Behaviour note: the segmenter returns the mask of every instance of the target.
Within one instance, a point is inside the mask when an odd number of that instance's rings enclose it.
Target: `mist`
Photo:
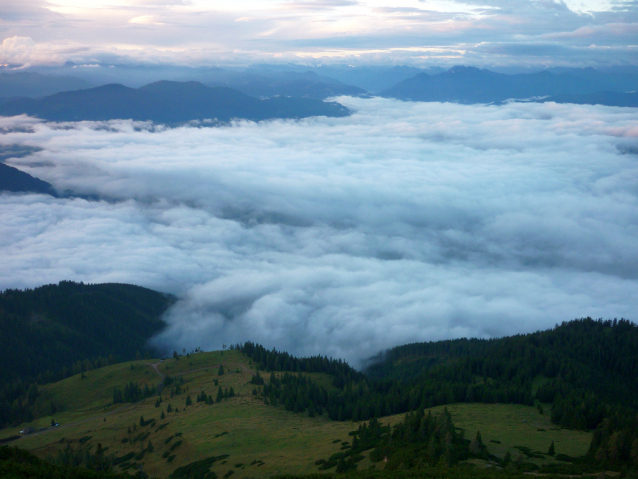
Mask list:
[[[514,103],[498,106],[398,102],[390,99],[337,99],[356,113],[349,118],[316,118],[299,121],[241,122],[209,129],[196,124],[175,129],[127,121],[52,124],[29,118],[0,118],[0,144],[29,148],[34,154],[5,162],[82,197],[53,198],[45,195],[0,195],[1,255],[0,288],[32,287],[65,279],[88,282],[128,282],[175,294],[179,299],[166,315],[167,328],[152,342],[167,351],[196,348],[210,349],[249,340],[299,355],[322,354],[344,358],[356,366],[382,349],[405,343],[463,337],[496,337],[548,328],[560,322],[584,316],[634,319],[638,297],[638,119],[632,109],[547,103]]]

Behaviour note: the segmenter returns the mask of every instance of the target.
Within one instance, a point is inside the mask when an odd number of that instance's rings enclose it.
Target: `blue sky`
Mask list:
[[[212,0],[28,0],[19,2],[3,0],[0,4],[0,63],[18,65],[59,64],[69,60],[80,64],[111,63],[154,63],[192,65],[221,65],[266,62],[381,64],[509,66],[599,66],[636,63],[638,39],[638,1],[546,0],[432,0],[363,0],[239,0],[231,2]]]

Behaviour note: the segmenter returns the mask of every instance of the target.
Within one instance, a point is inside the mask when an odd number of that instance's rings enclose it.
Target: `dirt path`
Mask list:
[[[165,376],[164,374],[159,371],[158,366],[159,365],[161,364],[161,360],[160,362],[154,363],[144,363],[147,365],[151,366],[160,377],[163,380]]]

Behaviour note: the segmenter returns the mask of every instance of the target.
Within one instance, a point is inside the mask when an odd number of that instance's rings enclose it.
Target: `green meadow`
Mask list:
[[[218,351],[182,356],[178,359],[135,361],[94,370],[42,387],[63,410],[54,416],[60,426],[26,436],[13,443],[42,457],[53,457],[66,447],[96,450],[99,442],[107,455],[120,458],[119,468],[133,472],[141,469],[152,477],[166,478],[178,467],[212,456],[229,455],[225,459],[215,462],[211,469],[220,477],[245,478],[281,474],[302,474],[319,472],[316,461],[340,451],[342,441],[352,440],[348,433],[358,427],[358,423],[332,421],[324,417],[311,417],[266,405],[253,392],[256,386],[249,382],[256,371],[252,362],[238,351]],[[492,455],[503,456],[509,450],[514,458],[524,449],[546,454],[551,441],[555,443],[556,453],[577,456],[586,453],[591,437],[590,433],[557,428],[550,421],[548,416],[531,407],[500,404],[455,404],[447,406],[455,424],[471,440],[478,430]],[[162,391],[160,405],[156,408],[157,394],[136,403],[111,404],[114,388],[122,389],[129,381],[154,389],[162,380],[162,375],[170,376],[174,382]],[[224,390],[233,389],[235,396],[210,404],[195,401],[202,391],[216,400],[219,386]],[[32,427],[47,427],[53,418],[43,417],[33,422]],[[0,431],[0,438],[10,436],[27,425]],[[328,384],[330,378],[324,374],[311,374],[315,380]],[[399,415],[380,419],[384,423],[395,423],[404,417]],[[367,456],[359,465],[359,469],[368,469],[372,464]],[[555,461],[549,455],[534,460],[539,463]],[[182,392],[171,397],[171,390],[178,383]],[[219,366],[223,364],[224,374],[219,376]],[[260,371],[266,382],[270,374]],[[188,396],[193,404],[186,406]],[[139,424],[142,416],[145,425]]]

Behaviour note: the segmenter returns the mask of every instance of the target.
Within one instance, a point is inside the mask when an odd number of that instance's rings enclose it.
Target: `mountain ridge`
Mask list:
[[[295,119],[313,116],[329,116],[340,117],[349,115],[350,111],[340,104],[307,98],[277,98],[260,100],[227,87],[208,87],[199,82],[176,82],[164,80],[145,85],[137,89],[114,83],[88,89],[57,93],[40,99],[19,99],[0,104],[0,115],[9,116],[25,114],[52,121],[104,121],[118,119],[131,119],[135,121],[152,121],[156,123],[177,124],[197,120],[215,120],[222,123],[237,119],[258,121],[280,118]]]
[[[566,94],[576,95],[593,93],[613,89],[606,83],[602,83],[597,80],[586,80],[567,74],[554,74],[548,71],[525,74],[508,75],[474,67],[456,66],[447,71],[436,75],[422,73],[398,83],[392,87],[381,92],[380,96],[412,101],[475,103],[489,103],[500,102],[510,99],[527,99],[535,97],[552,96]]]

